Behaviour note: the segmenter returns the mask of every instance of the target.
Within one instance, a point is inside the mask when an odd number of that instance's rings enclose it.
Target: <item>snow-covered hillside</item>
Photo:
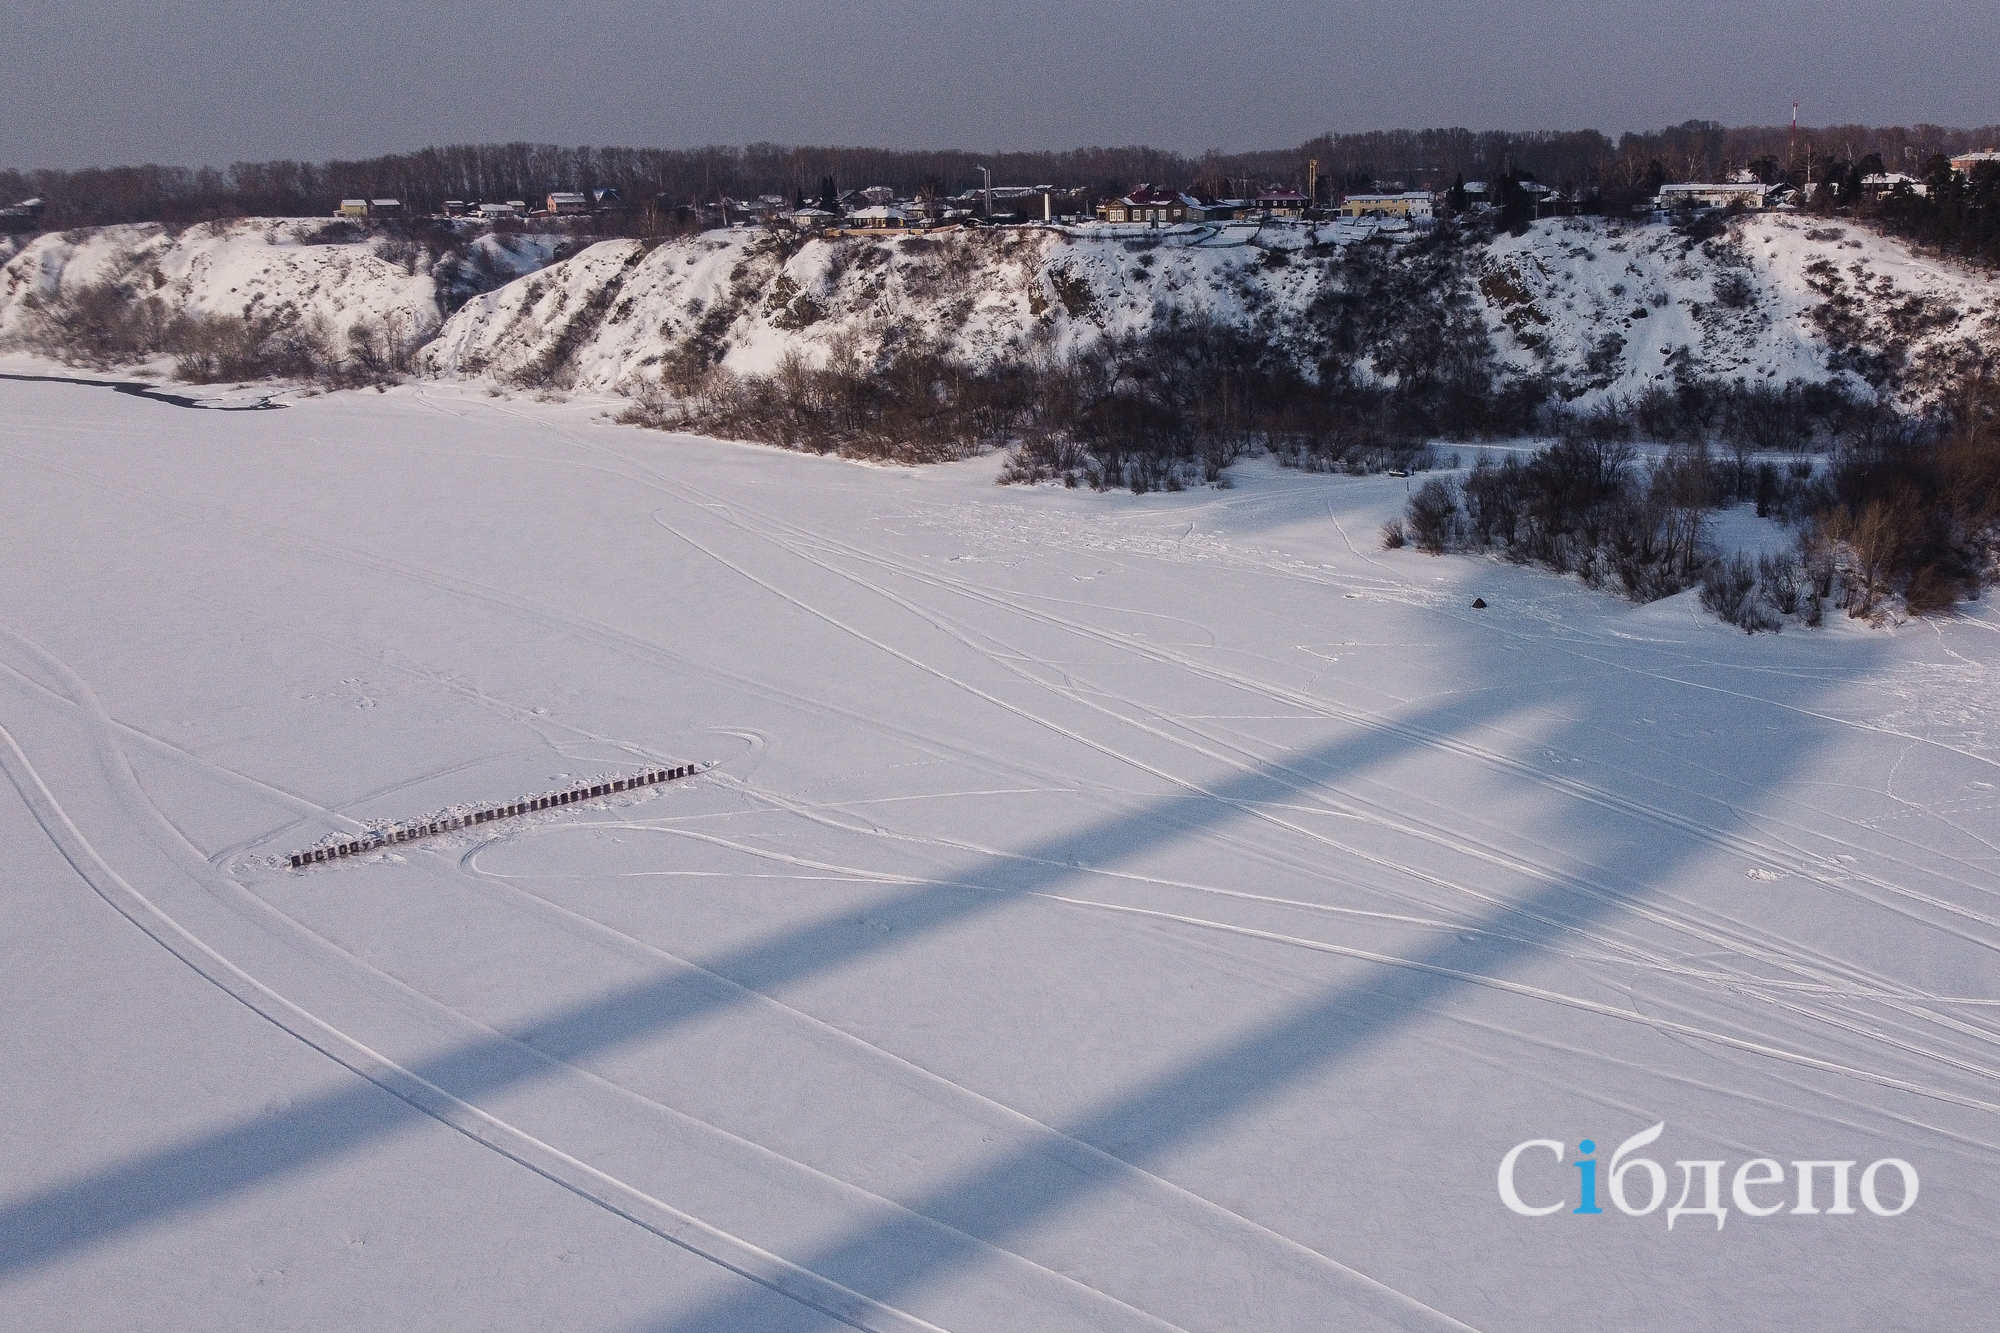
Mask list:
[[[114,287],[130,299],[157,298],[169,314],[226,315],[288,323],[318,321],[338,340],[360,323],[400,331],[403,336],[424,336],[438,327],[459,286],[482,290],[549,263],[563,237],[474,234],[445,251],[327,219],[246,219],[176,228],[157,224],[133,224],[42,235],[25,244],[0,267],[0,344],[31,338],[38,309],[89,288]]]
[[[1907,406],[1920,406],[2000,344],[2000,279],[1912,253],[1907,245],[1860,227],[1779,214],[1744,216],[1706,239],[1663,224],[1638,226],[1585,218],[1544,221],[1521,237],[1499,236],[1479,262],[1479,285],[1496,343],[1518,371],[1553,373],[1588,391],[1583,403],[1686,377],[1763,381],[1777,385],[1839,378],[1883,392]]]
[[[1953,369],[2000,336],[2000,286],[1992,276],[1961,271],[1866,230],[1767,215],[1741,219],[1705,240],[1668,225],[1556,219],[1441,260],[1407,233],[1377,234],[1373,224],[1232,226],[1159,233],[1103,229],[947,233],[928,237],[789,240],[753,231],[719,232],[649,248],[635,241],[606,242],[546,271],[472,301],[450,320],[422,360],[433,376],[484,376],[541,387],[635,391],[675,355],[692,351],[740,372],[768,372],[789,354],[817,363],[927,342],[976,367],[1003,357],[1056,358],[1105,337],[1141,333],[1178,321],[1209,320],[1251,331],[1310,374],[1335,340],[1329,310],[1350,321],[1361,303],[1379,340],[1421,307],[1455,295],[1479,303],[1502,373],[1546,375],[1582,404],[1676,378],[1817,382],[1833,378],[1917,406],[1936,393]],[[1394,377],[1365,338],[1350,354],[1360,376]],[[1403,286],[1378,292],[1366,284],[1402,270]]]
[[[1921,408],[2000,340],[2000,283],[1854,226],[1772,213],[1696,229],[1588,218],[1544,220],[1519,237],[1440,245],[1392,223],[1242,224],[1150,231],[1140,228],[1022,228],[890,237],[795,238],[747,228],[667,241],[606,240],[562,260],[564,237],[441,232],[421,243],[328,220],[245,220],[180,228],[143,224],[39,236],[0,264],[0,343],[26,341],[49,303],[95,286],[159,300],[167,312],[318,322],[334,339],[364,324],[430,343],[418,363],[432,377],[484,378],[537,390],[641,393],[678,361],[766,374],[786,360],[866,366],[887,350],[923,346],[977,369],[1018,357],[1048,364],[1104,341],[1205,321],[1242,331],[1312,378],[1332,360],[1360,381],[1387,382],[1456,339],[1455,355],[1486,359],[1498,376],[1541,376],[1578,407],[1682,379],[1785,383],[1833,380]],[[1406,331],[1447,306],[1477,313],[1399,344]]]
[[[1396,234],[1365,223],[1316,227],[1243,225],[1154,232],[1133,228],[952,231],[920,236],[789,239],[756,230],[719,231],[650,248],[636,241],[604,242],[549,270],[472,301],[449,322],[423,360],[437,376],[482,375],[598,390],[632,389],[679,349],[697,347],[739,373],[765,373],[793,353],[822,364],[832,355],[872,357],[885,348],[926,342],[977,368],[1007,357],[1062,355],[1106,337],[1143,333],[1166,322],[1205,319],[1256,329],[1304,363],[1315,354],[1305,314],[1319,294],[1339,284],[1337,259],[1350,245]]]
[[[434,381],[250,412],[194,411],[89,386],[0,382],[0,1312],[9,1333],[319,1333],[419,1329],[512,1333],[1419,1333],[1980,1330],[2000,1303],[2000,851],[2000,618],[1988,602],[1923,627],[1745,636],[1677,597],[1638,609],[1531,567],[1375,546],[1406,482],[1240,465],[1236,488],[1136,495],[994,484],[999,458],[891,469],[610,424],[593,403],[534,403]],[[589,775],[704,762],[702,775],[293,872],[285,854],[382,820],[568,786]],[[1510,1209],[1497,1172],[1519,1146],[1512,1180],[1537,1217]]]

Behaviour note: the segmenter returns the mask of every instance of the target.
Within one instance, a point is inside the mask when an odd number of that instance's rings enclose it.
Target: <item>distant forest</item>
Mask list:
[[[523,143],[437,147],[357,161],[237,163],[225,168],[146,165],[73,170],[0,170],[0,204],[39,196],[46,206],[39,225],[54,229],[137,221],[185,223],[237,216],[330,215],[343,197],[396,197],[413,213],[439,212],[445,200],[537,200],[551,191],[616,187],[630,207],[627,229],[672,229],[675,211],[717,200],[816,191],[831,176],[842,189],[883,184],[906,196],[926,187],[953,194],[978,186],[983,165],[996,185],[1053,185],[1111,197],[1146,182],[1185,187],[1201,182],[1223,192],[1282,182],[1304,188],[1309,160],[1317,160],[1321,201],[1379,185],[1443,189],[1455,181],[1522,175],[1564,190],[1596,191],[1608,205],[1643,198],[1665,182],[1711,180],[1745,167],[1769,176],[1841,182],[1866,158],[1917,177],[1934,156],[2000,147],[2000,128],[1835,126],[1800,131],[1795,145],[1790,127],[1729,127],[1691,120],[1675,127],[1613,138],[1595,131],[1504,132],[1445,129],[1322,135],[1289,150],[1190,156],[1140,146],[1033,153],[984,153],[774,145],[685,149],[588,148]]]

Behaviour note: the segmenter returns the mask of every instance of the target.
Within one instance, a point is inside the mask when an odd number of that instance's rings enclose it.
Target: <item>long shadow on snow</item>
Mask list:
[[[952,884],[911,889],[870,909],[895,921],[892,933],[853,931],[851,913],[838,911],[702,963],[754,991],[783,987],[904,945],[911,933],[957,926],[1063,882],[1074,855],[1100,866],[1166,846],[1243,816],[1240,807],[1297,802],[1297,774],[1351,781],[1431,744],[1418,733],[1463,734],[1525,707],[1542,706],[1573,718],[1552,746],[1571,736],[1585,749],[1602,719],[1575,716],[1596,696],[1542,680],[1523,694],[1502,687],[1462,696],[1396,719],[1402,730],[1367,730],[1289,757],[1284,772],[1262,769],[1206,784],[1214,799],[1166,796],[1145,809],[1048,839],[1016,860],[976,867]],[[75,1251],[332,1160],[420,1123],[365,1083],[148,1153],[0,1206],[0,1281]],[[1329,987],[1319,998],[1245,1038],[1202,1054],[1174,1072],[1113,1097],[1061,1129],[1141,1166],[1396,1029],[1466,983],[1413,969],[1380,967],[1366,981]],[[742,1003],[735,992],[676,975],[548,1015],[524,1041],[479,1041],[412,1067],[419,1076],[469,1101],[549,1075],[549,1059],[586,1060]],[[1102,1178],[1038,1149],[941,1184],[906,1206],[997,1245],[1098,1187]],[[1688,835],[1544,791],[1561,802],[1553,837],[1633,895],[1706,846]],[[900,1226],[866,1230],[794,1261],[888,1303],[957,1262],[986,1262],[968,1246],[960,1253]],[[1412,956],[1418,964],[1490,973],[1516,962],[1561,926],[1539,925],[1529,914],[1575,925],[1605,915],[1613,906],[1554,884],[1466,925],[1521,935],[1522,943],[1492,939],[1474,951],[1451,943]],[[1772,789],[1802,769],[1811,747],[1792,726],[1786,740],[1745,749],[1734,777],[1751,791]],[[657,1325],[686,1331],[734,1328],[749,1307],[726,1303]],[[1636,701],[1621,693],[1618,721],[1629,721]]]
[[[197,410],[240,411],[282,410],[287,405],[272,400],[271,395],[261,396],[250,402],[238,404],[227,404],[183,394],[171,393],[147,382],[98,380],[67,376],[45,376],[0,373],[0,380],[39,383],[54,383],[93,387],[109,388],[120,393],[170,405]]]
[[[1327,986],[1316,998],[1240,1038],[1196,1055],[1169,1072],[1105,1099],[1057,1128],[1136,1167],[1153,1165],[1234,1117],[1378,1043],[1471,984],[1447,972],[1503,975],[1565,927],[1585,927],[1622,909],[1556,882],[1464,924],[1482,937],[1475,947],[1454,938],[1402,956],[1412,967],[1351,963],[1366,976]],[[1040,1144],[940,1183],[919,1197],[898,1199],[909,1211],[1001,1248],[1113,1182],[1112,1176],[1056,1146]],[[1540,833],[1636,903],[1685,860],[1715,851],[1710,843],[1679,829],[1558,795],[1561,803]],[[861,1229],[815,1251],[787,1257],[892,1306],[955,1268],[988,1263],[977,1247],[903,1217]],[[1628,692],[1601,698],[1569,681],[1537,684],[1532,699],[1504,688],[1398,720],[1416,728],[1460,736],[1524,704],[1565,711],[1571,722],[1541,743],[1557,750],[1590,745],[1589,733],[1612,721],[1628,723],[1641,704]],[[1743,746],[1733,754],[1735,794],[1771,791],[1802,773],[1818,745],[1792,715],[1783,714],[1782,739]],[[1378,736],[1376,743],[1344,743],[1300,756],[1286,767],[1348,781],[1412,743]],[[692,1311],[671,1311],[632,1327],[635,1333],[714,1333],[743,1325],[753,1307],[749,1299],[731,1297]],[[1698,694],[1711,729],[1730,730],[1733,709],[1751,715],[1770,708],[1756,699],[1725,699]],[[1297,798],[1260,773],[1218,793],[1253,803]],[[1739,821],[1741,807],[1725,795],[1674,812],[1730,828]],[[1800,708],[1835,682],[1820,679],[1785,703]],[[1657,677],[1645,687],[1678,693],[1689,687]],[[1219,809],[1182,831],[1190,833],[1227,815]],[[1145,1306],[1133,1291],[1112,1291],[1118,1298]]]

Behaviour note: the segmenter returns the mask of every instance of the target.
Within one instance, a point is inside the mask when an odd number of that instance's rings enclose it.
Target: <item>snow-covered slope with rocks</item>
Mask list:
[[[1778,213],[1741,218],[1708,238],[1665,224],[1633,225],[1582,217],[1541,223],[1521,237],[1499,236],[1479,262],[1479,287],[1495,342],[1506,364],[1522,372],[1550,372],[1585,390],[1585,402],[1683,378],[1758,379],[1773,384],[1841,378],[1916,407],[1935,395],[1964,364],[2000,343],[2000,281],[1914,253],[1902,243],[1860,227]]]
[[[179,228],[146,223],[43,235],[0,251],[0,344],[30,342],[41,310],[93,287],[158,299],[166,312],[317,323],[338,340],[359,324],[431,341],[419,363],[432,378],[479,378],[535,390],[637,393],[658,384],[676,363],[718,363],[737,373],[769,373],[787,360],[864,365],[897,348],[926,347],[978,368],[1014,359],[1055,360],[1110,340],[1203,321],[1241,331],[1314,377],[1331,365],[1383,382],[1448,343],[1506,377],[1542,376],[1579,407],[1688,379],[1783,384],[1834,380],[1920,408],[2000,340],[2000,282],[1853,225],[1768,213],[1695,228],[1590,218],[1543,220],[1521,236],[1427,241],[1395,223],[1237,224],[1151,231],[1128,227],[1036,228],[802,239],[746,228],[657,243],[613,239],[568,256],[568,237],[364,228],[329,219],[239,220]]]
[[[792,354],[820,364],[836,354],[870,356],[900,345],[932,344],[977,367],[1011,356],[1063,355],[1108,337],[1138,334],[1170,322],[1205,319],[1257,330],[1304,364],[1315,354],[1307,313],[1322,294],[1341,285],[1340,259],[1357,242],[1409,238],[1365,223],[1312,226],[1237,225],[1150,232],[1140,228],[1046,229],[790,239],[758,231],[718,231],[649,248],[637,241],[604,241],[563,264],[467,303],[423,357],[431,373],[595,390],[630,390],[657,376],[659,366],[678,351],[697,350],[739,373],[765,373]]]
[[[178,228],[160,224],[121,225],[41,235],[25,243],[0,266],[0,343],[30,337],[38,309],[92,287],[113,286],[133,298],[157,297],[169,313],[273,319],[285,323],[318,319],[337,337],[364,322],[417,335],[437,327],[459,288],[483,289],[541,267],[556,255],[562,237],[469,235],[444,250],[399,236],[326,219],[244,219]]]
[[[1410,233],[1376,234],[1373,224],[1204,227],[1162,232],[1101,228],[790,240],[755,231],[714,232],[657,246],[616,240],[466,304],[422,358],[435,377],[484,376],[529,387],[629,392],[648,384],[676,354],[696,353],[738,372],[765,373],[793,354],[815,364],[917,343],[938,347],[976,367],[1010,356],[1057,357],[1104,339],[1202,319],[1257,333],[1309,374],[1333,349],[1328,304],[1378,303],[1367,319],[1392,329],[1410,298],[1477,302],[1502,375],[1546,375],[1579,404],[1677,379],[1757,379],[1777,385],[1836,379],[1918,405],[2000,332],[2000,287],[1991,276],[1956,269],[1861,228],[1769,214],[1736,220],[1707,237],[1665,224],[1559,219],[1441,256],[1436,245],[1407,245]],[[1351,353],[1362,376],[1394,377],[1365,344]],[[1364,279],[1401,268],[1405,285],[1386,297]]]

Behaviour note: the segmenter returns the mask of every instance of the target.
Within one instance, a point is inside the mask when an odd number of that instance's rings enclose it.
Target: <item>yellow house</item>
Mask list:
[[[1395,194],[1360,194],[1345,196],[1339,211],[1343,216],[1352,217],[1374,216],[1407,218],[1432,216],[1435,208],[1435,195],[1428,191],[1412,191]]]

